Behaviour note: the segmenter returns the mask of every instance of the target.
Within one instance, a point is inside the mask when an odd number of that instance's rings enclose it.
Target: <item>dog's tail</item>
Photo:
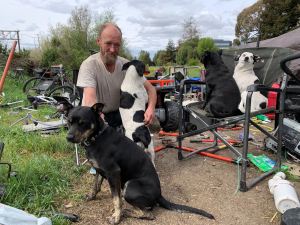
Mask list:
[[[203,216],[204,216],[210,219],[215,219],[213,215],[203,210],[187,206],[183,205],[177,204],[170,202],[167,200],[162,196],[159,197],[158,202],[159,206],[160,206],[166,209],[174,211],[189,213],[197,214]]]

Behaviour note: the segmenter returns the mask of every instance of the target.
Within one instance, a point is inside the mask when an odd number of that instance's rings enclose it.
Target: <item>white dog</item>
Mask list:
[[[245,52],[240,55],[235,59],[239,61],[235,68],[233,76],[239,88],[241,96],[241,101],[239,105],[239,107],[240,111],[245,112],[246,99],[247,93],[247,87],[250,85],[259,83],[259,79],[258,78],[255,74],[253,68],[254,68],[254,64],[259,58],[258,56],[252,55],[254,54],[249,52]],[[251,112],[254,111],[263,109],[267,107],[267,103],[268,99],[263,95],[259,92],[254,92],[252,96],[251,107]]]
[[[258,92],[253,92],[251,100],[251,112],[257,111],[263,109],[267,107],[267,103],[268,99],[263,95]],[[247,95],[247,91],[243,91],[241,95],[241,101],[238,108],[241,112],[245,113],[246,99]]]
[[[125,129],[125,135],[132,140],[142,147],[149,156],[153,164],[155,156],[152,138],[149,129],[145,126],[144,121],[144,116],[146,105],[148,101],[148,96],[146,90],[144,86],[145,79],[143,75],[145,69],[145,65],[140,61],[134,60],[123,65],[123,70],[127,70],[121,87],[120,112],[122,120],[123,125]]]

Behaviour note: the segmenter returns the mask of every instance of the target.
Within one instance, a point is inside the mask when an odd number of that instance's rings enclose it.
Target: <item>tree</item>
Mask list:
[[[243,43],[252,42],[259,38],[263,40],[278,36],[289,31],[294,29],[300,26],[300,4],[299,0],[260,0],[256,2],[256,3],[249,7],[244,9],[237,17],[237,23],[235,28],[235,32],[236,36],[240,38]]]
[[[199,39],[199,29],[198,31],[196,20],[192,16],[184,20],[183,25],[182,23],[183,28],[183,32],[182,39],[184,41],[194,39]]]
[[[176,57],[176,49],[173,41],[171,40],[169,40],[167,45],[166,47],[165,58],[166,56],[165,60],[170,63],[172,64],[175,63]]]
[[[233,42],[233,46],[240,46],[241,44],[240,40],[238,39],[234,39]]]
[[[197,51],[196,51],[199,39],[197,38],[193,38],[180,43],[179,44],[179,45],[176,57],[176,61],[177,63],[182,65],[186,65],[190,59],[197,59]]]
[[[145,65],[151,65],[151,61],[149,52],[142,50],[141,50],[139,54],[138,60],[142,61]]]
[[[237,19],[237,23],[235,27],[235,35],[241,39],[241,41],[246,43],[250,41],[254,41],[252,40],[257,37],[259,31],[260,15],[262,11],[263,7],[263,0],[260,0],[251,6],[246,8],[238,15]]]
[[[176,57],[176,63],[180,65],[186,65],[188,61],[189,58],[193,58],[190,56],[193,55],[193,48],[191,46],[187,45],[182,45],[178,50]]]
[[[275,37],[285,33],[296,28],[300,26],[300,4],[299,0],[263,0],[264,8],[261,17],[262,24],[261,25],[261,39],[263,40]]]
[[[194,63],[197,58],[197,54],[196,50],[199,39],[199,32],[196,21],[193,16],[188,18],[183,21],[182,25],[183,31],[182,37],[183,38],[178,41],[178,47],[176,48],[173,41],[169,40],[165,51],[161,50],[157,52],[154,56],[153,60],[156,65],[164,65],[168,63],[171,64],[175,62],[182,65],[186,65],[189,61]],[[189,60],[191,59],[196,59],[194,60]]]
[[[50,35],[47,37],[43,37],[41,46],[42,58],[42,66],[48,67],[55,63],[62,63],[66,69],[78,69],[83,60],[90,55],[90,50],[98,50],[99,48],[96,43],[96,39],[98,36],[99,26],[107,22],[114,22],[114,16],[112,11],[108,11],[98,16],[97,22],[93,22],[94,17],[93,17],[91,12],[87,6],[82,6],[78,8],[77,7],[71,12],[71,16],[67,25],[58,24],[54,27],[50,27]],[[122,39],[122,46],[120,50],[120,55],[128,59],[132,59],[130,52],[126,46],[126,40]]]
[[[159,50],[154,56],[153,60],[156,66],[162,66],[167,64],[169,62],[166,59],[166,51],[164,50]]]
[[[217,51],[218,49],[215,44],[213,39],[209,37],[205,37],[207,38],[201,38],[198,43],[197,50],[197,54],[199,58],[205,51]]]
[[[88,31],[90,30],[91,26],[91,20],[92,18],[91,13],[87,7],[82,6],[78,8],[76,6],[75,9],[71,12],[71,16],[69,20],[70,28],[71,30],[76,31],[77,35],[78,34],[77,38],[80,39],[79,42],[85,44],[85,47],[88,47]]]

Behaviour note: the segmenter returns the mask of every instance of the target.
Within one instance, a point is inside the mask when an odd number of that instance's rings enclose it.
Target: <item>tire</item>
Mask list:
[[[179,106],[176,102],[172,101],[165,101],[165,110],[166,116],[165,114],[166,119],[165,121],[160,123],[160,125],[164,131],[168,132],[172,131],[176,131],[178,129],[179,121]]]
[[[25,93],[27,95],[34,96],[42,94],[37,88],[38,84],[41,82],[41,78],[37,77],[33,77],[26,81],[23,87],[23,93]]]
[[[75,106],[79,105],[80,101],[80,97],[79,92],[75,86],[75,92],[73,87],[68,85],[66,85],[62,86],[56,87],[49,91],[47,94],[48,97],[58,96],[65,97],[71,102],[73,106]]]

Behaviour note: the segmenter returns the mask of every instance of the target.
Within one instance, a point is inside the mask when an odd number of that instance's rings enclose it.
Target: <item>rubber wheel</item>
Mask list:
[[[23,87],[23,93],[24,93],[31,96],[35,96],[40,94],[44,94],[43,93],[39,93],[39,92],[36,88],[39,83],[41,82],[41,78],[37,77],[33,77],[26,81]]]
[[[74,92],[74,88],[72,86],[64,85],[65,86],[61,86],[53,88],[52,90],[47,93],[47,95],[48,97],[59,96],[68,98],[69,100],[73,105],[74,106],[78,106],[80,102],[80,97],[79,92],[76,87]]]
[[[172,101],[166,101],[164,105],[165,105],[166,120],[165,121],[160,123],[160,125],[164,131],[168,132],[172,131],[176,131],[178,129],[179,119],[179,106],[176,102]]]

